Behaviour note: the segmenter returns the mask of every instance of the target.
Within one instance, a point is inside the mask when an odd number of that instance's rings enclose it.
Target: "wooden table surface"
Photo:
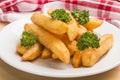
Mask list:
[[[39,76],[35,75],[21,71],[14,68],[10,66],[4,62],[0,59],[0,80],[74,80],[72,79],[77,80],[120,80],[120,65],[109,71],[99,74],[91,76],[86,77],[72,78],[67,78],[65,79],[61,78],[63,79],[59,78],[54,78]],[[5,25],[9,24],[7,23],[0,22],[0,30],[5,27]]]

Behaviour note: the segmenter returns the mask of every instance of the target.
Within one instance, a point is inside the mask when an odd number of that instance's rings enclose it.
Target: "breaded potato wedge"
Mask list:
[[[58,36],[56,36],[56,37],[63,41],[65,45],[70,44],[68,43],[72,43],[71,42],[66,34]]]
[[[77,23],[73,17],[72,16],[70,12],[68,11],[67,11],[70,15],[72,20],[71,21],[67,23],[68,27],[68,29],[67,34],[70,41],[72,41],[76,38],[78,34],[78,30]],[[55,10],[50,9],[49,11],[48,9],[48,15],[52,15],[50,14]]]
[[[103,22],[104,21],[96,18],[90,18],[89,22],[87,22],[87,23],[83,25],[86,29],[91,31],[96,28],[100,26]]]
[[[52,54],[52,53],[49,49],[45,48],[44,48],[41,54],[40,58],[45,59],[50,58]]]
[[[84,26],[80,25],[77,26],[79,26],[78,31],[79,29],[79,35],[81,35],[86,32],[88,31]]]
[[[40,56],[41,52],[42,52],[42,48],[43,46],[41,44],[37,43],[32,46],[27,50],[26,51],[23,55],[22,58],[23,61],[31,61],[35,59]]]
[[[55,36],[61,40],[62,40],[65,45],[66,45],[70,52],[70,56],[72,56],[74,54],[75,46],[77,45],[74,45],[75,41],[74,39],[74,41],[70,41],[67,35],[66,34],[64,35],[57,35],[59,36],[55,35]],[[54,53],[53,56],[54,58]],[[55,58],[56,60],[56,57]]]
[[[82,57],[82,65],[84,66],[88,66],[88,67],[92,66],[99,60],[100,60],[101,57],[106,54],[109,49],[111,49],[111,48],[113,44],[114,39],[113,41],[113,35],[111,34],[106,34],[102,36],[100,42],[100,47],[96,49],[97,48],[92,49],[94,48],[89,48],[84,51],[83,50]]]
[[[82,52],[78,51],[76,51],[72,59],[72,66],[75,68],[77,68],[81,66],[82,60]]]
[[[73,40],[75,41],[70,42],[67,46],[70,52],[71,56],[75,53],[78,49],[76,45],[77,45],[77,41]]]
[[[39,40],[41,44],[42,44],[47,48],[51,50],[59,59],[65,63],[69,63],[70,59],[70,53],[68,49],[63,42],[52,34],[48,32],[40,27],[35,26],[37,25],[31,24],[25,24],[25,27],[23,28],[27,28],[31,31],[35,33]]]
[[[47,13],[50,17],[51,14],[54,10],[53,9],[49,9],[47,12]]]
[[[72,20],[68,23],[67,22],[68,26],[68,29],[67,34],[70,41],[72,41],[77,37],[79,32],[78,33],[78,29],[77,24],[75,20],[70,13],[69,13],[71,17]]]
[[[52,54],[51,58],[52,56],[52,59],[58,59],[58,57],[54,54]]]
[[[16,48],[17,53],[20,53],[18,54],[23,55],[28,48],[28,47],[21,46],[21,42],[19,41]]]
[[[76,39],[77,40],[80,38],[83,33],[87,32],[87,30],[84,26],[80,25],[77,25],[79,26],[78,31],[78,35]]]
[[[37,12],[36,12],[32,15],[31,19],[33,23],[43,28],[52,33],[60,35],[66,33],[68,31],[68,27],[67,24],[64,23],[64,22],[54,19],[53,19],[42,14]]]

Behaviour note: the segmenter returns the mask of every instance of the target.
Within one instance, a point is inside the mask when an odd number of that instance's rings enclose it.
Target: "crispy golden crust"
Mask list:
[[[94,31],[92,30],[100,26],[103,22],[103,20],[100,20],[96,18],[90,18],[89,22],[88,22],[84,25],[82,26],[85,26],[86,29],[90,31]]]
[[[31,61],[35,59],[40,56],[40,55],[42,51],[42,45],[38,43],[35,44],[27,50],[26,51],[23,55],[22,58],[22,60],[25,60],[23,61],[27,60]]]
[[[77,37],[79,32],[78,31],[77,23],[75,19],[73,17],[69,11],[66,11],[69,13],[72,20],[71,21],[67,23],[68,28],[67,35],[70,41],[72,41]],[[50,14],[55,10],[48,10],[48,15],[52,15]]]
[[[41,44],[42,44],[47,48],[53,52],[59,59],[65,63],[69,63],[70,59],[70,53],[68,49],[62,41],[50,33],[46,31],[40,27],[36,27],[38,26],[31,24],[27,24],[26,23],[25,28],[27,28],[32,31],[36,34]]]
[[[67,34],[70,41],[72,41],[78,36],[79,32],[76,21],[75,20],[71,14],[70,13],[69,11],[69,13],[70,15],[72,19],[68,24],[67,22],[68,26],[68,29]]]
[[[64,23],[64,22],[57,20],[53,19],[42,14],[37,12],[36,12],[32,15],[31,19],[33,23],[43,28],[52,33],[60,35],[66,33],[68,31],[68,27],[67,24]]]
[[[94,48],[89,48],[84,51],[83,50],[82,59],[82,65],[85,66],[93,66],[102,56],[106,54],[109,49],[111,49],[111,48],[113,44],[114,39],[113,41],[113,35],[111,34],[107,34],[103,36],[102,35],[100,42],[100,47],[96,49],[95,48],[93,49]]]
[[[19,41],[17,45],[16,50],[18,54],[23,55],[28,48],[29,47],[25,47],[21,46],[21,42]]]
[[[52,54],[52,52],[46,48],[44,48],[41,54],[40,58],[45,59],[50,58]]]
[[[81,66],[82,60],[82,53],[80,51],[76,51],[73,57],[72,62],[73,67],[77,68]]]

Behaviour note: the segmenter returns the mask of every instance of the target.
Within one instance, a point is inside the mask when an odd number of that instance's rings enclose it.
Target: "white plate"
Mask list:
[[[82,67],[78,68],[74,68],[70,65],[72,64],[64,64],[60,62],[55,61],[50,59],[48,60],[42,60],[39,58],[36,60],[32,62],[23,62],[22,63],[21,58],[16,52],[16,45],[18,41],[20,38],[25,23],[29,22],[31,21],[27,19],[23,19],[23,20],[16,21],[6,26],[0,33],[0,56],[3,61],[12,66],[20,70],[34,74],[45,76],[56,77],[78,77],[92,75],[97,74],[103,72],[104,72],[113,68],[120,64],[120,55],[119,51],[120,45],[120,33],[118,29],[114,26],[106,22],[103,23],[102,26],[94,31],[102,35],[108,33],[109,33],[113,34],[114,38],[114,44],[111,50],[98,62],[92,67],[88,68]]]

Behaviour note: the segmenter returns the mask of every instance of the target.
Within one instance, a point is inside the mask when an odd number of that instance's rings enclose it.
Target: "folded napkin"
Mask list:
[[[119,2],[120,0],[0,0],[0,21],[12,22],[16,20],[21,19],[25,17],[30,16],[33,12],[37,11],[41,11],[42,13],[46,13],[46,10],[49,9],[60,8],[64,8],[71,11],[75,9],[85,10],[89,10],[91,16],[101,19],[105,20],[111,23],[119,28],[120,28],[120,2]]]

